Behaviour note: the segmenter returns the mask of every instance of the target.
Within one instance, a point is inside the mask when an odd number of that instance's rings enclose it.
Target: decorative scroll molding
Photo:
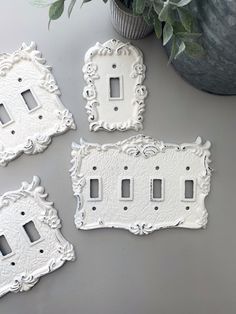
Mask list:
[[[210,190],[210,184],[211,170],[209,166],[210,160],[210,141],[203,143],[199,136],[194,143],[184,143],[180,145],[165,143],[143,135],[137,135],[126,140],[111,144],[102,145],[86,143],[82,138],[79,145],[75,143],[72,144],[72,167],[70,171],[72,182],[73,190],[78,202],[75,217],[76,228],[85,230],[105,227],[126,229],[135,234],[144,235],[159,229],[173,227],[193,228],[193,229],[205,227],[207,223],[207,213],[204,201]],[[88,178],[92,176],[102,177],[104,194],[101,202],[92,202],[89,198],[90,188]],[[117,186],[119,176],[133,178],[133,197],[131,201],[119,200],[120,193]],[[182,200],[183,188],[182,184],[183,178],[195,180],[196,184],[196,200],[188,199]],[[162,178],[165,185],[165,196],[159,199],[151,197],[151,191],[150,178],[155,179]]]
[[[60,92],[55,80],[51,73],[51,67],[45,64],[47,62],[42,57],[40,52],[36,48],[36,44],[32,42],[29,46],[23,43],[20,49],[11,54],[4,53],[0,54],[0,87],[1,93],[0,100],[0,104],[3,104],[7,112],[11,119],[8,123],[2,123],[0,115],[0,166],[6,166],[12,160],[23,154],[34,154],[42,152],[47,148],[51,141],[52,136],[61,134],[70,129],[75,129],[76,127],[71,113],[64,107],[59,98]],[[30,91],[39,106],[33,110],[29,110],[22,96],[25,91]]]
[[[40,178],[34,177],[32,183],[23,182],[21,188],[18,190],[6,193],[0,197],[0,236],[4,235],[8,242],[12,252],[4,257],[1,253],[1,246],[0,249],[0,271],[1,275],[0,290],[0,297],[9,292],[17,292],[28,291],[39,281],[40,277],[57,269],[63,265],[67,261],[73,261],[75,257],[73,246],[63,237],[60,231],[61,226],[61,222],[57,214],[57,210],[53,207],[53,203],[46,200],[47,196],[44,191],[44,189],[40,184]],[[38,241],[30,243],[22,226],[29,221],[33,221],[41,237]]]
[[[138,130],[142,129],[143,113],[145,109],[145,105],[144,101],[147,96],[147,90],[143,83],[145,76],[146,67],[143,63],[143,58],[142,53],[139,49],[128,43],[123,43],[116,39],[112,39],[102,44],[98,43],[87,51],[85,58],[85,64],[83,68],[84,78],[86,85],[82,94],[87,101],[86,109],[88,116],[89,126],[91,131],[96,131],[103,128],[108,131],[112,131],[116,130],[123,131],[130,129]],[[121,89],[125,97],[110,99],[110,93],[109,78],[124,78],[119,84],[122,84]]]

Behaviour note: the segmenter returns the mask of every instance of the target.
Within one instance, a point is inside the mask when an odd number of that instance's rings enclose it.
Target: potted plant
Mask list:
[[[193,0],[189,7],[190,12],[198,17],[198,27],[197,31],[202,33],[201,39],[205,52],[205,58],[191,58],[186,53],[181,54],[177,60],[173,60],[173,65],[177,71],[184,79],[197,88],[201,90],[220,95],[236,95],[236,53],[236,1],[224,0]],[[171,54],[171,48],[168,46],[168,53]]]
[[[110,0],[110,9],[112,22],[116,30],[123,36],[130,39],[139,39],[149,34],[154,29],[156,36],[163,41],[164,46],[168,44],[171,48],[170,52],[169,61],[171,61],[176,58],[185,51],[190,56],[194,56],[195,57],[204,54],[204,50],[201,44],[198,40],[201,34],[195,31],[195,21],[193,15],[188,8],[189,5],[192,0],[135,0]],[[52,20],[56,20],[63,14],[67,0],[58,0],[53,2],[49,0],[31,0],[35,4],[40,6],[49,5],[49,25]],[[68,0],[68,16],[70,17],[77,0]],[[93,0],[83,0],[82,4],[92,1]],[[104,4],[109,0],[103,0]]]

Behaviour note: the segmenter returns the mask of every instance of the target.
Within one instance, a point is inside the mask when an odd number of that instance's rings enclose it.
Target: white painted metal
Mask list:
[[[74,143],[72,147],[72,165],[71,174],[74,194],[78,200],[78,204],[75,216],[75,223],[78,229],[89,229],[111,227],[127,229],[135,234],[147,234],[155,230],[170,227],[197,228],[205,227],[207,223],[207,213],[204,201],[210,190],[210,182],[211,172],[209,167],[210,157],[210,142],[203,143],[199,136],[194,144],[185,143],[180,145],[172,144],[167,144],[143,135],[138,135],[114,144],[99,145],[87,143],[82,140],[79,145]],[[93,202],[89,197],[90,186],[88,180],[91,176],[95,178],[102,178],[101,197],[100,201]],[[130,198],[126,200],[120,197],[120,179],[132,179]],[[185,180],[194,180],[193,198],[185,198]],[[161,194],[160,198],[152,193],[154,179],[162,180]]]
[[[40,178],[34,177],[32,183],[23,182],[19,190],[6,193],[0,197],[0,235],[5,237],[10,247],[12,252],[4,256],[1,252],[0,246],[0,272],[1,276],[0,285],[0,297],[9,292],[18,292],[27,291],[37,283],[40,277],[55,270],[63,265],[67,261],[72,261],[75,257],[73,247],[70,243],[65,240],[60,231],[61,223],[56,210],[51,202],[46,201],[47,196],[44,192],[44,188],[40,184]],[[41,238],[34,242],[30,241],[23,227],[29,220],[33,222]]]
[[[75,127],[72,115],[63,105],[59,99],[60,91],[51,73],[49,66],[45,65],[45,60],[41,57],[41,53],[37,51],[35,43],[32,43],[28,46],[23,43],[21,48],[12,54],[0,54],[0,88],[1,92],[0,99],[0,104],[3,104],[11,119],[9,122],[4,124],[0,122],[0,165],[6,166],[8,162],[14,159],[23,153],[30,154],[34,154],[44,151],[51,142],[51,137],[64,132]],[[30,91],[38,105],[34,110],[29,110],[22,95],[26,91]]]
[[[147,90],[143,83],[145,76],[146,67],[143,63],[143,58],[142,53],[139,49],[128,43],[124,43],[114,39],[112,39],[102,44],[98,43],[87,51],[85,58],[85,64],[83,68],[84,78],[87,84],[85,88],[83,94],[87,102],[86,108],[88,115],[89,126],[91,131],[96,131],[102,128],[109,131],[117,130],[124,131],[128,129],[133,129],[137,130],[142,129],[143,114],[145,106],[144,100],[147,96]],[[118,97],[111,97],[110,79],[119,77],[119,93]]]

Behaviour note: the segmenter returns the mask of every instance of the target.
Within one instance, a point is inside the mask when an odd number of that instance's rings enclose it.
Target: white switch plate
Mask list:
[[[207,213],[204,201],[210,190],[211,169],[209,167],[210,159],[210,141],[203,143],[199,136],[195,143],[173,144],[168,144],[143,135],[138,135],[114,144],[91,144],[81,140],[79,145],[75,143],[72,144],[72,162],[71,175],[74,194],[78,201],[75,217],[76,228],[85,230],[99,228],[122,228],[139,235],[148,234],[161,228],[178,227],[195,229],[205,227],[207,223]],[[92,187],[91,178],[96,184],[95,194],[91,195]],[[129,183],[123,195],[123,180]]]
[[[145,76],[146,67],[143,63],[143,58],[142,53],[139,49],[128,43],[124,43],[116,39],[112,39],[102,44],[98,43],[87,51],[85,58],[85,63],[83,69],[84,77],[86,84],[83,94],[87,102],[86,108],[88,115],[89,126],[91,131],[96,131],[100,129],[104,129],[108,131],[112,131],[116,130],[123,131],[130,129],[138,130],[142,128],[143,114],[145,106],[144,100],[147,96],[147,90],[143,83]],[[112,94],[111,79],[117,79],[117,94]]]
[[[53,203],[46,200],[47,196],[44,191],[44,189],[40,184],[40,178],[34,177],[32,183],[23,182],[21,188],[15,191],[5,193],[0,198],[0,240],[4,238],[7,242],[10,249],[6,255],[2,249],[2,241],[0,241],[0,271],[1,276],[0,285],[0,297],[9,292],[18,292],[27,291],[31,288],[38,282],[40,277],[57,269],[63,265],[67,261],[72,261],[75,257],[73,247],[70,243],[65,240],[60,231],[61,223],[57,214],[57,210],[53,207]],[[34,225],[39,234],[40,238],[32,242],[26,231],[25,227],[29,222]]]
[[[51,136],[63,133],[69,129],[75,129],[75,124],[71,113],[64,107],[59,98],[60,92],[58,87],[51,73],[49,66],[45,65],[46,60],[42,58],[40,52],[36,50],[36,46],[33,42],[28,46],[23,43],[20,49],[11,54],[0,54],[0,116],[0,166],[6,166],[8,162],[16,158],[23,153],[28,154],[35,154],[44,151],[51,142]],[[26,92],[30,94],[32,99],[35,103],[35,107],[29,107],[28,101],[25,97]],[[4,109],[5,117],[2,116],[3,112],[1,109]]]

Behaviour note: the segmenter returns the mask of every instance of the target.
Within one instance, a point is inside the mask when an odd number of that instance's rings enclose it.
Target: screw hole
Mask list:
[[[189,165],[188,167],[187,165],[186,170],[189,171],[190,169]]]
[[[94,171],[98,169],[97,168],[95,165],[93,168]]]
[[[24,210],[23,212],[22,210],[21,215],[24,216],[25,214]]]
[[[186,210],[189,210],[191,208],[188,206],[187,205]]]
[[[11,265],[14,266],[15,266],[15,262],[11,262]]]
[[[92,210],[95,211],[96,209],[96,207],[92,207]]]
[[[118,107],[114,107],[114,111],[118,111]]]
[[[125,212],[128,208],[126,205],[124,208]]]
[[[14,129],[13,131],[12,129],[11,134],[14,135],[15,133]]]
[[[38,117],[40,120],[44,118],[42,117],[44,116],[40,115]]]
[[[116,64],[113,64],[112,67],[114,69],[117,67]]]
[[[18,78],[18,82],[22,82],[22,78]]]
[[[158,166],[156,166],[155,169],[158,170],[161,168]]]
[[[154,207],[155,211],[156,211],[160,208],[157,206]]]
[[[39,249],[41,250],[39,251],[41,254],[45,252],[44,251],[43,249]]]
[[[124,166],[124,170],[128,170],[128,166]]]

